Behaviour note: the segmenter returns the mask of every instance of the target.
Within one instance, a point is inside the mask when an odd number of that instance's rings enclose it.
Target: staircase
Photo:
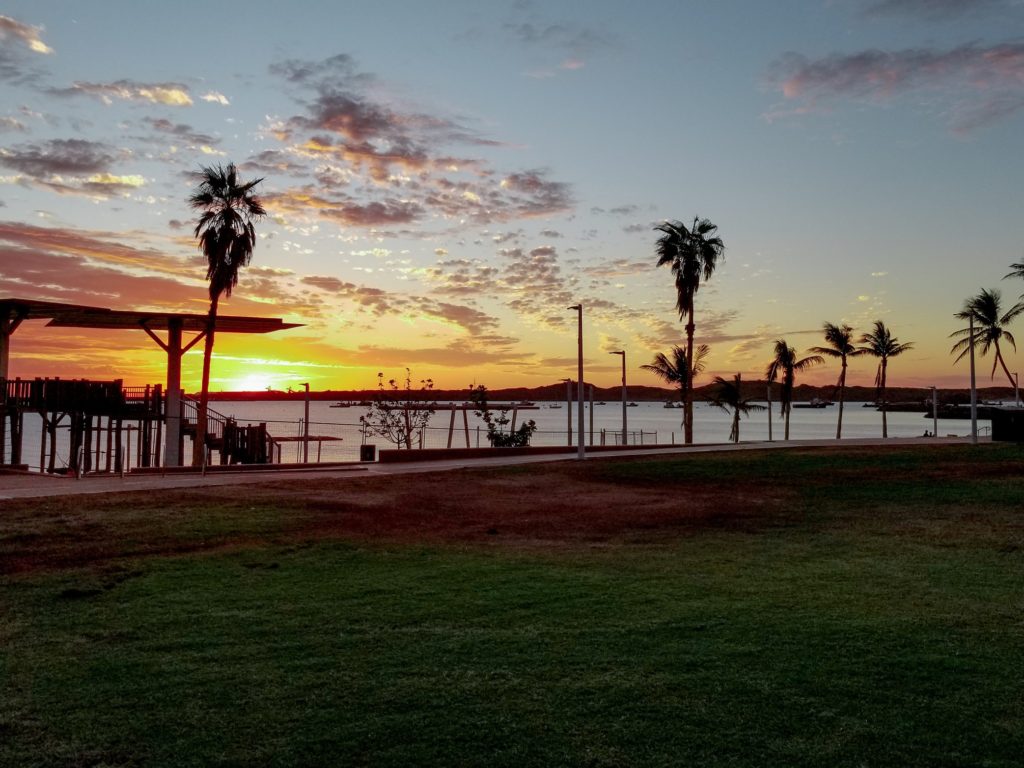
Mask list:
[[[266,430],[265,423],[258,426],[239,426],[236,420],[212,409],[207,406],[207,427],[204,441],[209,461],[214,451],[219,452],[219,464],[239,464],[273,463],[275,453],[276,441]],[[182,415],[182,434],[196,441],[199,403],[196,399],[183,395],[181,399]]]

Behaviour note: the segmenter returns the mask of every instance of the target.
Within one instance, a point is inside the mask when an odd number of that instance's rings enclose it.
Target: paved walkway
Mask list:
[[[42,475],[34,473],[0,474],[0,509],[4,499],[48,497],[55,496],[201,487],[317,479],[336,479],[340,481],[357,477],[446,471],[547,462],[576,460],[576,453],[530,456],[496,456],[492,458],[459,459],[381,464],[377,463],[355,464],[325,468],[282,469],[261,471],[218,472],[206,474],[128,475],[124,477],[96,475],[80,479],[64,476]],[[920,445],[970,444],[970,437],[934,438],[893,438],[887,439],[801,440],[731,444],[704,444],[658,449],[627,449],[590,454],[586,459],[597,461],[608,458],[745,450],[770,450],[815,447],[861,447],[865,446],[894,447]],[[978,440],[988,442],[988,437]]]

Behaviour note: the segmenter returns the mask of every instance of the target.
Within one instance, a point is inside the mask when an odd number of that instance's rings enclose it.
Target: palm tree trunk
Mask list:
[[[693,343],[695,327],[693,308],[691,304],[686,327],[687,343],[686,353],[687,357],[686,388],[684,407],[684,440],[686,444],[692,444],[693,440]]]
[[[739,440],[740,412],[738,408],[734,410],[734,415],[731,433],[731,437],[734,443],[738,444]]]
[[[787,441],[790,439],[790,417],[792,394],[792,383],[788,384],[784,381],[780,395],[781,405],[781,411],[785,421],[784,432],[784,440]]]
[[[208,421],[209,382],[216,321],[219,299],[219,292],[211,298],[204,344],[204,354],[201,385],[200,400],[197,408],[196,431],[193,443],[193,466],[202,466],[206,445],[206,436]]]
[[[996,358],[1007,376],[1011,389],[1015,389],[1016,386],[1015,381],[1011,373],[1010,373],[1001,353],[1000,347],[999,347],[998,338],[995,343]]]
[[[839,381],[839,403],[837,427],[836,440],[841,439],[842,418],[843,414],[845,390],[845,384],[847,365],[845,357],[842,362],[842,366],[841,375]]]
[[[886,376],[887,360],[883,358],[880,365],[880,393],[882,417],[883,439],[887,438],[887,420],[886,397]]]

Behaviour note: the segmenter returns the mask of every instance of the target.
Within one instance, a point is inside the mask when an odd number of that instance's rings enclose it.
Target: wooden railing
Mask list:
[[[24,411],[77,413],[125,418],[159,418],[163,416],[164,399],[161,385],[147,385],[143,387],[123,387],[121,380],[109,381],[97,381],[37,378],[33,379],[0,380],[0,404],[8,408]]]

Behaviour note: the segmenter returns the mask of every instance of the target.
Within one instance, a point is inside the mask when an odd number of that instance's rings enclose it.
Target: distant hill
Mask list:
[[[488,399],[493,402],[530,401],[564,401],[566,397],[566,385],[562,382],[536,387],[517,387],[488,390]],[[226,401],[302,401],[306,397],[303,391],[269,391],[211,392],[211,399]],[[631,401],[660,402],[679,399],[679,389],[637,385],[628,387],[628,397]],[[327,390],[310,392],[310,399],[317,401],[364,401],[373,399],[378,393],[377,389],[365,390]],[[887,402],[917,402],[931,399],[931,388],[888,387]],[[794,388],[794,401],[802,402],[817,398],[834,400],[838,394],[835,386],[815,386],[803,384]],[[462,401],[468,399],[468,389],[420,391],[415,389],[409,394],[412,400]],[[988,387],[978,390],[980,401],[1013,401],[1015,392],[1009,387]],[[845,398],[851,402],[876,400],[875,387],[847,386]],[[938,389],[940,403],[965,403],[969,401],[969,389]],[[594,386],[592,398],[596,401],[619,401],[621,397],[621,386],[602,387]],[[766,381],[743,382],[744,391],[749,397],[764,400],[766,396]],[[707,384],[695,389],[695,400],[706,400],[715,385]],[[773,398],[777,397],[778,385],[773,388]],[[573,399],[577,395],[573,387]],[[590,394],[588,385],[587,400]]]

